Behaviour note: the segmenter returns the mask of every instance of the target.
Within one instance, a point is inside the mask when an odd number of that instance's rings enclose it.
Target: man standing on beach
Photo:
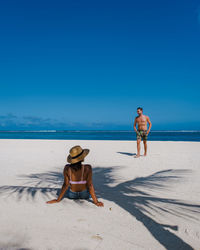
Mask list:
[[[144,147],[144,156],[148,155],[147,154],[147,137],[149,133],[152,126],[151,122],[148,116],[143,115],[143,108],[139,107],[137,108],[137,112],[138,116],[135,118],[134,125],[134,130],[136,131],[137,137],[137,155],[135,156],[136,158],[140,157],[140,145],[141,139],[143,139]],[[147,128],[147,122],[149,125],[148,131]],[[138,124],[138,130],[136,127]]]

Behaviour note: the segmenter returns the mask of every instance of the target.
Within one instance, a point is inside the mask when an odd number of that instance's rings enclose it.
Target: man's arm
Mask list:
[[[148,135],[151,129],[152,125],[152,124],[149,117],[147,115],[147,122],[149,125],[149,127],[147,131],[147,133]]]
[[[137,134],[137,127],[136,129],[137,122],[137,118],[135,118],[134,123],[134,129]]]
[[[68,188],[69,183],[69,179],[66,173],[66,168],[65,166],[63,173],[64,177],[64,181],[62,186],[61,191],[57,199],[51,200],[52,201],[48,201],[45,203],[50,204],[60,202]]]

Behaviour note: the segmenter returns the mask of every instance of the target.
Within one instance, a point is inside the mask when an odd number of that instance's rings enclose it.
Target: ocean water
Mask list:
[[[134,131],[63,131],[49,130],[47,131],[0,131],[0,139],[32,139],[65,140],[121,140],[125,141],[136,140],[136,135]],[[151,131],[148,137],[148,141],[200,141],[200,131]]]

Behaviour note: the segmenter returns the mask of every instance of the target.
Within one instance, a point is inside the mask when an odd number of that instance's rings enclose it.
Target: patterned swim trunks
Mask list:
[[[147,136],[147,130],[138,130],[137,133],[137,140],[139,140],[143,139],[143,141],[146,141],[147,139],[148,134]]]

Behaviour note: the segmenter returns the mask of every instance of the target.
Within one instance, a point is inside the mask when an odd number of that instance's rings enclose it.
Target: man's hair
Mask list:
[[[142,107],[138,107],[137,110],[139,109],[139,110],[143,111],[143,108]]]

